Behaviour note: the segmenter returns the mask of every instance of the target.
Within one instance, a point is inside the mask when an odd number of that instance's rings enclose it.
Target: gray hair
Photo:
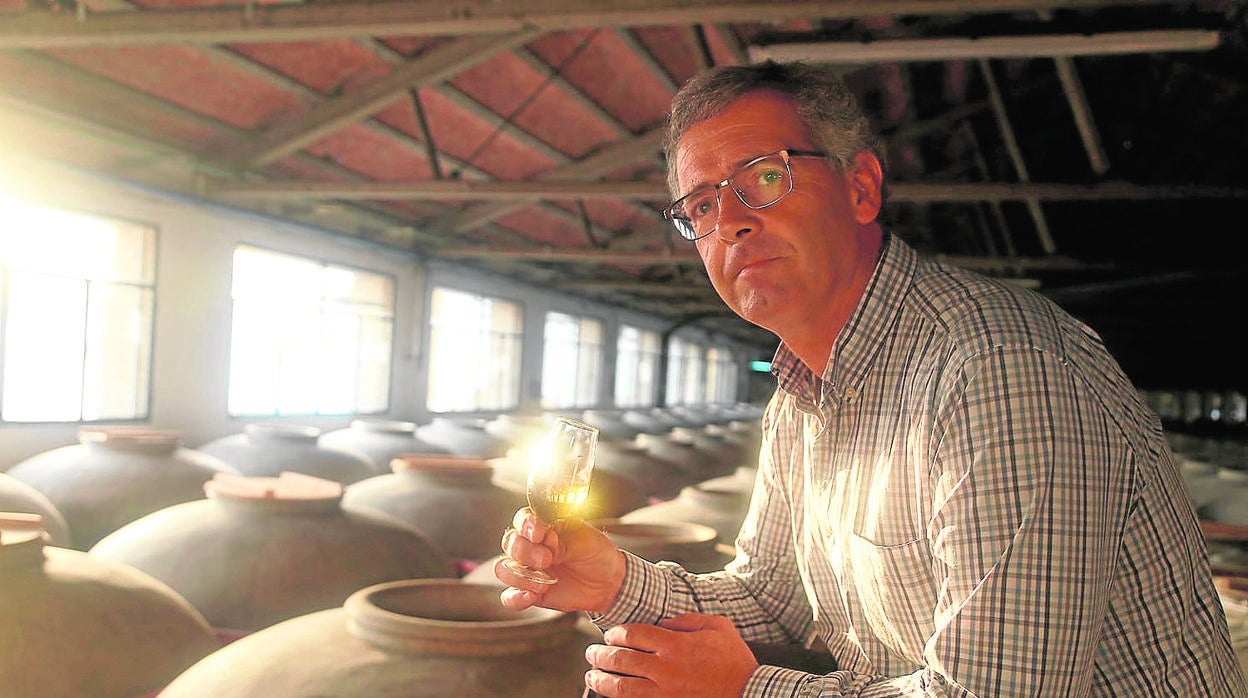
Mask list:
[[[855,96],[841,79],[835,67],[797,62],[779,63],[769,60],[755,65],[715,67],[694,76],[679,89],[673,99],[663,150],[667,164],[667,184],[673,196],[678,196],[674,154],[677,144],[687,129],[699,122],[717,115],[743,94],[751,91],[769,89],[788,95],[795,103],[798,115],[805,124],[814,147],[827,153],[827,159],[842,170],[848,167],[859,152],[868,151],[877,156],[883,168],[885,160],[884,144],[861,109]]]

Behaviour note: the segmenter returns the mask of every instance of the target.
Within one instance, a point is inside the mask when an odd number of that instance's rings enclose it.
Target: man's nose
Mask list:
[[[726,187],[720,191],[717,228],[714,234],[718,236],[726,242],[734,242],[756,230],[758,221],[758,211],[747,206],[735,191],[730,187]]]

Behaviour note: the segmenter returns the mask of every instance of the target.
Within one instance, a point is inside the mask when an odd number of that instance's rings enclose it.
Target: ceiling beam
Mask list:
[[[529,0],[523,4],[483,0],[409,0],[405,2],[365,2],[270,4],[113,12],[8,12],[0,26],[0,49],[27,48],[36,49],[163,44],[292,41],[379,36],[427,36],[502,33],[529,30],[547,32],[586,28],[756,22],[770,24],[797,19],[850,19],[862,16],[945,15],[1110,7],[1139,4],[1130,0],[876,0],[870,4],[855,0],[771,0],[767,2],[744,0],[617,0]]]
[[[1148,31],[966,38],[940,38],[851,42],[824,42],[776,44],[749,47],[748,52],[752,62],[771,60],[783,62],[796,60],[837,64],[864,64],[884,62],[921,62],[954,60],[1056,57],[1212,50],[1220,44],[1221,36],[1217,30],[1158,30]]]
[[[607,264],[649,266],[664,265],[702,265],[701,259],[690,245],[687,252],[668,253],[650,252],[620,252],[609,250],[535,247],[519,249],[502,249],[485,247],[457,248],[441,248],[431,251],[431,255],[445,259],[521,260],[535,262]],[[937,261],[970,269],[1081,270],[1107,267],[1060,256],[1025,258],[985,257],[950,255],[928,255]]]
[[[246,143],[241,149],[226,155],[224,161],[232,170],[241,171],[267,164],[374,113],[407,94],[410,89],[437,83],[490,58],[496,54],[533,39],[537,34],[528,30],[503,37],[490,36],[462,38],[438,47],[406,64],[400,66],[384,77],[356,92],[325,101],[302,118],[279,124]]]
[[[540,177],[544,181],[597,177],[635,161],[651,157],[660,149],[664,133],[662,128],[655,128],[635,138],[612,145],[597,153],[578,161],[557,168]],[[540,196],[530,196],[507,201],[500,201],[477,204],[440,222],[438,227],[455,232],[461,232],[475,228],[482,224],[496,219],[523,206],[530,201],[539,200]],[[666,198],[666,192],[657,198]]]
[[[666,202],[668,195],[665,184],[650,181],[606,182],[562,181],[557,179],[518,181],[433,180],[414,182],[246,182],[222,179],[208,179],[204,185],[207,194],[230,200],[306,200],[329,199],[352,200],[437,200],[503,202],[619,198]],[[1024,182],[1008,183],[898,182],[887,185],[887,201],[913,203],[1046,200],[1059,201],[1147,200],[1196,198],[1203,199],[1248,199],[1248,187],[1201,185],[1149,185],[1118,181],[1107,181],[1093,184]]]

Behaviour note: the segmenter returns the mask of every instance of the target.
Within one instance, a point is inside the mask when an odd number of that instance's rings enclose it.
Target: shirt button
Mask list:
[[[846,388],[842,394],[843,398],[847,400],[855,400],[858,394],[856,390],[852,388]]]

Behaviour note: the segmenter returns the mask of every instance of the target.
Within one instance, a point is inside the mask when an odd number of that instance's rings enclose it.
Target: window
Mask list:
[[[228,409],[233,416],[356,414],[380,413],[388,409],[394,308],[394,283],[391,277],[239,245],[235,250],[233,262],[233,310]]]
[[[434,412],[514,409],[518,404],[520,393],[521,349],[523,319],[521,306],[516,303],[439,287],[433,289],[431,300],[427,408]]]
[[[701,345],[674,337],[670,340],[666,392],[666,402],[670,405],[690,405],[703,404],[707,395],[703,382],[704,374],[703,349]]]
[[[659,362],[661,355],[661,338],[657,332],[643,330],[622,324],[617,341],[617,354],[614,392],[616,407],[646,407],[654,405],[657,394],[655,388]]]
[[[541,403],[544,408],[552,409],[595,406],[599,401],[603,353],[603,327],[600,321],[550,311],[546,316],[544,337]]]
[[[63,422],[140,419],[148,417],[149,406],[154,305],[155,230],[152,226],[50,209],[0,196],[0,330],[2,334],[0,420],[14,422]]]
[[[707,391],[706,398],[708,403],[715,404],[732,403],[736,401],[737,375],[738,367],[731,351],[723,348],[712,347],[708,350],[707,359]]]

